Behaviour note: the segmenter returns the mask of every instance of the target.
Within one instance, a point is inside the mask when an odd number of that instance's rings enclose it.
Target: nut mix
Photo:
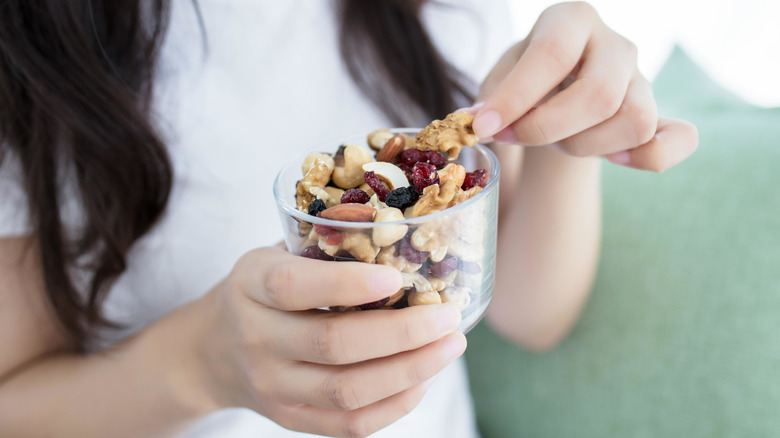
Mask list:
[[[367,144],[376,154],[373,160],[368,149],[354,145],[343,145],[332,155],[325,153],[311,153],[302,164],[303,178],[296,183],[296,205],[299,210],[314,216],[337,221],[372,223],[393,222],[389,224],[358,229],[300,222],[299,232],[307,239],[299,255],[314,259],[356,261],[392,266],[402,272],[403,288],[390,297],[358,306],[333,308],[341,311],[392,308],[447,302],[455,303],[463,312],[469,305],[472,296],[480,286],[478,281],[483,253],[481,232],[484,220],[479,211],[459,213],[456,219],[446,216],[411,226],[401,221],[442,211],[469,199],[487,185],[488,173],[483,168],[469,172],[461,165],[454,162],[463,146],[473,146],[478,142],[472,128],[473,116],[462,111],[433,122],[414,137],[385,130],[378,130],[368,135]]]

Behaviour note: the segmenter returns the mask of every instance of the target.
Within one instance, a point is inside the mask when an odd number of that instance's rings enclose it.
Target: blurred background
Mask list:
[[[754,105],[765,106],[780,106],[780,22],[780,0],[666,0],[640,1],[610,0],[589,0],[607,24],[639,46],[639,65],[645,76],[653,80],[676,43],[718,83]],[[541,12],[554,2],[547,0],[517,0],[512,3],[518,38],[525,36]]]

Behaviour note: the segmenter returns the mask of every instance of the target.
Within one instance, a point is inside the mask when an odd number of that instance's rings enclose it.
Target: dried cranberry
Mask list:
[[[311,215],[315,216],[320,212],[326,209],[327,208],[325,204],[322,200],[318,199],[314,199],[310,204],[308,209],[308,213]]]
[[[436,151],[425,151],[424,155],[427,162],[433,165],[438,169],[444,167],[447,163],[447,159],[438,152]]]
[[[429,163],[419,162],[414,165],[413,172],[413,183],[415,188],[418,193],[422,193],[425,187],[439,183],[439,177],[437,172],[435,166]]]
[[[371,310],[378,309],[382,307],[388,302],[390,297],[387,297],[376,301],[364,304],[357,306],[362,310]]]
[[[458,267],[458,262],[457,258],[453,257],[448,257],[437,263],[434,263],[429,266],[429,270],[430,274],[434,277],[440,278],[444,278]]]
[[[398,242],[398,250],[401,256],[405,258],[410,262],[419,264],[425,262],[429,254],[426,252],[419,251],[412,246],[410,239],[411,238],[409,234]]]
[[[425,161],[425,157],[423,151],[419,149],[411,148],[413,149],[407,149],[401,152],[398,157],[398,163],[404,165],[410,166],[411,167],[418,162]]]
[[[341,198],[340,202],[343,204],[352,203],[364,204],[370,201],[370,197],[367,193],[362,190],[358,188],[353,188],[345,191]]]
[[[400,209],[406,208],[414,204],[420,196],[412,185],[407,187],[403,187],[393,190],[386,198],[385,202],[388,206]]]
[[[391,191],[383,184],[381,180],[373,171],[369,171],[364,173],[364,179],[368,185],[372,188],[377,195],[378,199],[383,202],[385,201],[386,197]]]
[[[434,165],[437,168],[442,168],[448,163],[445,157],[437,151],[423,150],[413,148],[404,150],[398,157],[398,165],[403,169],[405,165],[410,168],[419,162],[423,162]]]
[[[486,169],[479,169],[472,172],[466,174],[466,176],[462,185],[462,190],[468,190],[476,186],[479,186],[483,188],[486,186],[488,177]]]
[[[333,260],[333,258],[316,245],[306,247],[301,253],[301,256],[306,258],[322,260],[331,261]]]

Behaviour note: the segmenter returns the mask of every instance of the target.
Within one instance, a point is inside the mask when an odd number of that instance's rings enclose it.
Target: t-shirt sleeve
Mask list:
[[[5,153],[0,164],[0,237],[8,237],[25,235],[32,232],[32,227],[29,218],[29,212],[27,202],[27,197],[22,184],[23,173],[19,161],[13,154]]]

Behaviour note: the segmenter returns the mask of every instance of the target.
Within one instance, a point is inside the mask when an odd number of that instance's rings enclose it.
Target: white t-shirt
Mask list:
[[[346,72],[338,52],[338,32],[333,2],[321,0],[199,0],[206,33],[202,34],[192,3],[174,0],[171,25],[163,51],[155,109],[172,157],[175,181],[165,216],[155,228],[137,242],[129,254],[127,270],[114,285],[103,306],[107,317],[129,327],[123,332],[106,332],[112,340],[122,339],[170,311],[201,296],[228,273],[236,260],[250,249],[280,242],[283,233],[270,187],[278,169],[288,158],[329,139],[391,126],[382,113],[363,97]],[[455,6],[427,5],[423,17],[444,56],[476,80],[481,80],[510,42],[509,14],[504,0],[454,0]],[[477,437],[463,361],[458,361],[440,373],[418,408],[374,437]],[[308,436],[287,431],[249,410],[235,409],[213,413],[184,435],[188,437],[285,437]],[[17,235],[30,231],[15,157],[8,155],[0,171],[0,236]]]

